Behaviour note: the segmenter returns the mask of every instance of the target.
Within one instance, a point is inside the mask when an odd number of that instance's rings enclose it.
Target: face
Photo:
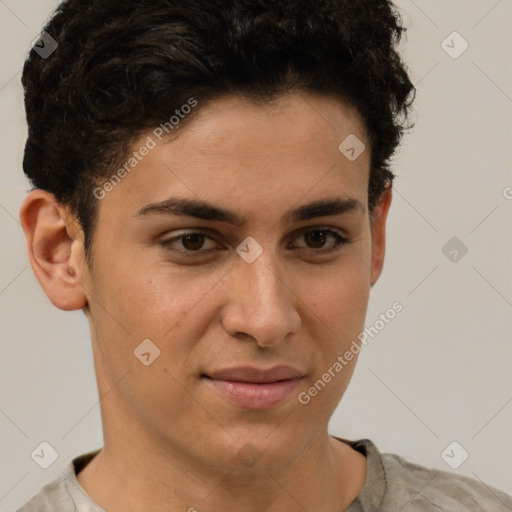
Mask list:
[[[177,451],[207,464],[239,469],[256,457],[261,468],[279,467],[299,458],[320,435],[326,435],[328,421],[349,383],[357,355],[340,367],[339,357],[350,350],[364,326],[370,286],[380,274],[386,208],[372,225],[369,215],[367,197],[370,157],[368,149],[352,162],[337,147],[351,133],[368,145],[363,124],[354,109],[339,100],[313,95],[287,95],[271,106],[256,106],[238,97],[223,97],[203,106],[176,139],[160,142],[151,131],[134,144],[134,151],[147,144],[149,135],[156,144],[126,176],[99,199],[98,220],[92,247],[93,270],[82,275],[89,313],[100,396],[109,395],[101,402],[106,443],[127,435],[158,447],[162,454]]]

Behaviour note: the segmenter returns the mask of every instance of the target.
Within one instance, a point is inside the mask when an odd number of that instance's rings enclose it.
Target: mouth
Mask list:
[[[210,387],[233,404],[246,409],[268,409],[276,407],[284,403],[290,396],[303,378],[304,374],[297,369],[289,366],[282,365],[266,369],[262,369],[251,367],[242,367],[232,368],[210,372],[201,376]]]

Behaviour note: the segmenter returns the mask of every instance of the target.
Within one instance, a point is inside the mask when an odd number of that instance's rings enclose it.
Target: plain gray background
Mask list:
[[[404,308],[363,350],[352,383],[331,421],[331,433],[351,439],[370,437],[381,450],[397,453],[413,462],[474,477],[512,494],[512,285],[511,62],[511,0],[399,0],[398,4],[409,32],[402,46],[417,92],[415,126],[394,161],[395,191],[388,223],[387,259],[382,277],[372,291],[366,326],[370,326],[397,300]],[[29,266],[17,211],[29,188],[22,171],[22,157],[26,134],[20,73],[27,52],[58,1],[51,0],[0,0],[0,88],[1,134],[0,213],[1,243],[0,288],[1,342],[0,375],[2,390],[0,405],[0,509],[14,510],[56,476],[74,456],[102,446],[100,416],[88,327],[82,312],[64,312],[53,307],[41,290]],[[49,442],[60,455],[53,465],[44,471],[29,456],[42,441]],[[459,444],[448,452],[453,466],[467,450],[469,458],[454,470],[440,456],[453,440]],[[460,247],[444,246],[455,236]],[[465,40],[469,46],[461,55]]]

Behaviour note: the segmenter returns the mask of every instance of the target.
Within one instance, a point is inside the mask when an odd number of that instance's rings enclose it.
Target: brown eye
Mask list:
[[[192,234],[181,237],[182,241],[182,245],[188,250],[195,251],[201,249],[204,243],[205,235],[197,233],[196,234]]]
[[[212,247],[204,249],[205,242],[208,240],[214,241],[213,238],[206,233],[197,231],[199,232],[189,232],[161,241],[160,244],[163,248],[179,253],[198,253],[198,254],[210,252]],[[180,246],[177,242],[181,242]]]
[[[316,228],[316,229],[303,232],[299,237],[303,237],[306,243],[306,246],[299,245],[298,247],[308,249],[312,253],[325,254],[330,252],[339,250],[343,246],[350,243],[349,239],[332,229],[326,228]],[[329,238],[334,239],[334,243],[330,247],[325,245]]]
[[[312,231],[305,234],[305,239],[309,246],[313,248],[322,248],[324,245],[328,237],[325,231],[315,230],[317,231]]]
[[[317,228],[304,231],[296,238],[300,239],[302,237],[307,245],[297,245],[291,248],[298,248],[304,251],[313,254],[322,255],[337,251],[343,246],[350,243],[349,239],[343,236],[333,229],[327,228]],[[215,247],[204,247],[207,241],[216,242],[208,233],[200,231],[195,232],[186,232],[168,239],[161,241],[160,245],[164,248],[171,251],[191,256],[208,254],[215,250]],[[334,240],[334,244],[327,245],[329,238]]]

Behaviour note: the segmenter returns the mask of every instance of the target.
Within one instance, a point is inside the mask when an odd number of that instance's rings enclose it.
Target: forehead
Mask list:
[[[369,149],[365,150],[354,160],[350,160],[340,149],[340,144],[349,137],[355,137],[368,148],[364,124],[355,109],[345,102],[330,97],[307,94],[294,94],[280,97],[271,104],[257,105],[244,98],[233,96],[219,98],[202,105],[198,102],[196,113],[174,137],[159,140],[151,129],[133,144],[133,153],[142,153],[141,148],[150,147],[133,167],[124,165],[128,170],[101,202],[100,209],[116,207],[117,211],[134,214],[146,205],[177,196],[208,201],[212,203],[228,203],[241,211],[263,215],[262,205],[284,205],[287,210],[302,199],[308,202],[328,196],[338,195],[355,198],[366,205],[370,158]]]
[[[271,101],[264,103],[255,103],[248,99],[240,96],[228,95],[210,101],[202,106],[199,102],[197,115],[187,130],[189,140],[196,138],[204,144],[204,149],[211,152],[221,147],[225,149],[237,149],[245,156],[261,156],[265,147],[278,146],[285,148],[291,145],[296,153],[300,153],[300,148],[294,145],[298,142],[311,141],[310,149],[317,145],[321,138],[325,144],[334,143],[344,135],[356,131],[364,137],[365,133],[364,124],[356,109],[346,101],[315,93],[295,93],[282,95]],[[249,144],[245,135],[249,135],[261,145]]]

